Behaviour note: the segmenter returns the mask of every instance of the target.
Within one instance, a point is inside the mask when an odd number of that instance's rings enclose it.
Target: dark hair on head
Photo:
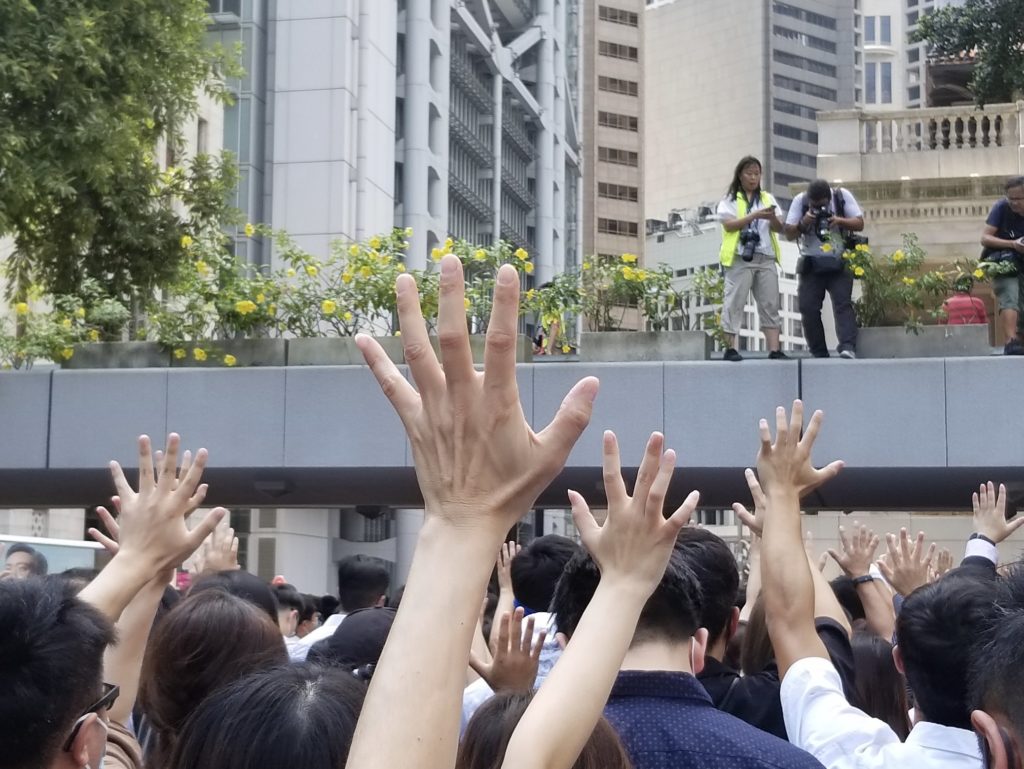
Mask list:
[[[76,594],[86,587],[99,573],[99,569],[93,568],[77,567],[73,567],[64,570],[57,576],[66,582]]]
[[[896,627],[897,641],[907,679],[918,707],[928,722],[971,730],[967,698],[967,685],[969,660],[976,644],[981,640],[994,612],[995,581],[972,576],[968,573],[958,573],[954,570],[935,582],[920,588],[907,597],[897,618]]]
[[[276,620],[272,622],[264,611],[247,601],[221,589],[207,589],[188,597],[171,610],[152,634],[143,662],[138,700],[154,731],[152,750],[146,757],[147,766],[164,767],[179,733],[190,714],[211,693],[247,674],[287,663],[288,655]]]
[[[631,645],[657,640],[684,642],[691,638],[699,627],[702,607],[702,593],[696,577],[680,552],[674,549],[661,580],[642,610]],[[596,590],[600,577],[598,566],[582,547],[566,566],[555,590],[551,609],[555,616],[555,623],[559,631],[571,637]]]
[[[502,764],[509,740],[533,697],[533,693],[507,692],[497,694],[485,702],[475,713],[469,722],[459,747],[455,769],[498,769]],[[619,737],[607,721],[602,716],[571,769],[632,769],[632,765]]]
[[[295,587],[289,584],[279,584],[271,586],[271,590],[275,596],[278,606],[279,611],[283,609],[294,610],[301,616],[304,606],[304,602],[302,597]]]
[[[301,593],[302,603],[302,608],[299,615],[299,623],[311,621],[319,610],[319,598],[310,594]]]
[[[735,200],[742,189],[742,181],[741,176],[743,171],[750,165],[757,165],[760,170],[762,165],[758,158],[749,155],[742,158],[738,163],[734,171],[734,175],[727,192],[727,198]],[[761,190],[760,185],[755,193],[759,194]]]
[[[58,578],[0,579],[0,679],[3,683],[4,696],[0,698],[0,755],[5,766],[15,769],[46,767],[52,763],[77,718],[100,697],[102,686],[102,662],[104,650],[114,641],[114,631],[110,622],[94,607],[76,598],[66,582]]]
[[[392,594],[387,602],[387,607],[392,608],[397,610],[400,605],[402,598],[404,597],[405,585],[403,584],[396,590]]]
[[[740,653],[740,668],[744,675],[756,675],[763,672],[775,659],[774,649],[768,631],[763,594],[759,594],[749,615],[743,635]]]
[[[831,197],[832,191],[829,184],[826,180],[818,178],[810,183],[806,191],[805,200],[809,203],[814,201],[827,200]]]
[[[1005,190],[1008,191],[1015,188],[1019,188],[1024,187],[1024,176],[1016,176],[1008,179],[1005,185]]]
[[[709,645],[723,636],[732,617],[739,590],[739,571],[734,554],[724,540],[708,530],[695,527],[685,527],[680,531],[675,544],[676,550],[680,552],[688,566],[693,570],[702,591],[700,626],[709,630]]]
[[[386,596],[390,581],[389,573],[381,561],[361,554],[344,558],[338,565],[338,580],[339,600],[341,609],[347,613],[362,608],[374,606],[382,596]]]
[[[39,550],[25,543],[17,543],[7,547],[6,556],[8,557],[13,554],[20,553],[28,554],[32,559],[29,565],[32,576],[45,576],[48,572],[48,563],[46,558]]]
[[[222,688],[203,701],[185,723],[168,765],[177,769],[251,769],[255,767],[301,767],[305,769],[340,769],[345,765],[354,731],[366,692],[366,685],[347,672],[304,665],[290,665],[249,675]]]
[[[333,595],[328,594],[320,597],[319,600],[319,609],[322,619],[326,620],[330,616],[336,613],[340,605],[340,603],[337,597]]]
[[[851,639],[854,668],[854,690],[857,706],[867,714],[885,722],[899,737],[901,742],[906,739],[910,731],[906,685],[893,660],[891,643],[869,631],[853,632]]]
[[[866,618],[865,609],[857,591],[857,588],[850,577],[844,575],[835,578],[829,583],[838,602],[843,609],[851,623]]]
[[[256,606],[266,613],[276,625],[278,621],[278,602],[271,587],[254,575],[240,569],[235,569],[201,574],[191,586],[188,595],[191,596],[206,590],[215,589],[227,592]]]
[[[997,582],[995,603],[989,626],[974,651],[969,671],[969,710],[980,709],[991,715],[1004,716],[1018,736],[1024,735],[1024,631],[1024,567],[1019,563],[1012,566]]]
[[[569,538],[553,534],[548,534],[534,539],[520,551],[511,562],[510,573],[514,597],[520,604],[532,611],[545,611],[549,609],[556,585],[567,563],[580,550],[580,546]]]
[[[972,291],[974,284],[974,278],[970,275],[966,274],[958,277],[954,282],[954,291],[962,293],[969,293]]]

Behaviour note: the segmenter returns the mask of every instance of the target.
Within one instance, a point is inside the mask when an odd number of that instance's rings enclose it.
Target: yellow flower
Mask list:
[[[464,306],[465,310],[469,310],[471,306],[471,302],[469,298],[464,298]]]
[[[904,285],[909,286],[913,286],[916,282],[914,278],[908,277],[904,277],[903,280]]]
[[[630,281],[634,280],[636,277],[636,271],[630,265],[624,265],[620,271],[622,276],[625,280]]]
[[[343,283],[348,284],[352,281],[353,277],[351,272],[345,271],[342,275],[342,279]]]
[[[295,277],[296,273],[295,269],[293,268],[288,268],[286,271],[286,276],[289,277]]]
[[[985,277],[985,272],[979,268],[974,270],[973,275],[976,279],[981,279]]]
[[[205,261],[201,260],[197,260],[196,265],[196,270],[200,275],[204,276],[209,273],[209,268]]]
[[[352,244],[348,250],[349,255],[353,257],[357,257],[360,252],[360,247],[356,244]]]
[[[193,358],[197,361],[204,361],[207,359],[207,355],[206,351],[201,348],[194,348],[192,352],[193,352]]]
[[[404,229],[404,233],[405,237],[412,237],[414,232],[412,227],[407,227]]]
[[[863,267],[858,266],[854,269],[854,273],[856,277],[862,277],[865,273]]]
[[[525,299],[529,301],[533,299],[535,295],[535,290],[531,288],[526,291],[525,295]]]
[[[69,347],[62,348],[61,354],[62,358],[66,360],[71,358],[73,356],[74,352],[73,348]]]
[[[349,322],[353,320],[353,315],[350,311],[346,311],[343,316],[343,319],[347,322]]]
[[[487,254],[486,250],[482,249],[478,249],[474,252],[473,256],[475,260],[480,261],[486,259]]]
[[[444,254],[443,249],[435,247],[431,252],[431,256],[432,260],[436,262],[441,260]]]
[[[236,365],[237,361],[236,357],[230,354],[223,355],[223,362],[226,366],[231,367]]]
[[[235,309],[239,314],[244,315],[250,314],[258,308],[256,304],[250,300],[240,300],[235,303]]]
[[[532,274],[535,268],[533,262],[525,262],[523,266],[523,270],[528,274]]]
[[[69,329],[72,327],[72,322],[70,318],[66,318],[61,321],[62,328]]]
[[[365,266],[360,269],[360,274],[362,278],[367,279],[372,276],[372,272],[371,267]]]
[[[382,243],[381,239],[377,236],[372,236],[368,242],[371,248],[375,250],[379,249],[381,247]]]
[[[571,348],[568,344],[564,344],[561,349],[563,353],[564,354],[568,354],[571,352]]]
[[[447,252],[451,250],[454,244],[453,238],[449,237],[445,239],[444,248]]]
[[[529,255],[527,251],[521,247],[514,251],[514,256],[521,261],[525,261],[529,259]]]
[[[855,250],[859,252],[866,252],[870,249],[867,244],[860,243],[855,246]]]
[[[636,263],[638,258],[636,254],[626,253],[621,256],[621,261],[631,264]]]
[[[337,310],[337,306],[335,302],[329,299],[323,301],[321,305],[321,309],[324,315],[333,315]]]
[[[821,250],[826,253],[828,253],[832,251],[832,245],[829,243],[825,243],[821,246]]]
[[[100,337],[99,331],[95,329],[91,329],[88,334],[89,341],[95,342],[99,341]]]
[[[397,265],[397,269],[399,273],[403,273],[407,271],[404,264],[400,263]]]
[[[185,349],[181,348],[178,348],[174,350],[173,354],[176,359],[180,360],[185,358],[187,354]]]
[[[193,239],[188,235],[183,235],[180,240],[180,244],[182,249],[188,249],[193,243]]]
[[[399,337],[401,336],[401,330],[397,330],[394,332],[394,336]]]
[[[82,319],[86,317],[86,310],[82,307],[78,307],[75,312],[76,317]]]
[[[256,301],[259,305],[260,304],[264,303],[266,298],[264,293],[258,293],[256,296]]]
[[[409,248],[411,244],[410,241],[406,240],[402,242],[401,247],[403,250]]]
[[[249,238],[253,237],[255,231],[255,227],[250,223],[246,223],[244,228],[244,232],[245,236]]]
[[[318,268],[313,265],[308,265],[305,269],[306,273],[311,277],[315,277],[318,273]]]
[[[587,270],[591,269],[591,265],[589,261],[584,261],[582,264],[582,268],[583,270]]]
[[[902,250],[896,250],[892,255],[892,261],[898,263],[904,260],[905,256]]]
[[[272,316],[276,313],[276,306],[275,304],[272,304],[268,305],[267,310],[268,314]]]

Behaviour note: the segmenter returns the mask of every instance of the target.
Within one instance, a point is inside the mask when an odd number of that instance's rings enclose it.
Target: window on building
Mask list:
[[[638,48],[634,46],[630,46],[606,41],[599,41],[599,54],[608,57],[632,61],[638,61]]]
[[[921,92],[920,87],[915,85],[908,88],[908,101],[915,101],[919,100],[921,96]]]
[[[782,123],[776,122],[773,125],[773,131],[774,135],[786,138],[817,144],[818,138],[817,132],[810,131]]]
[[[834,102],[837,100],[837,93],[835,89],[828,88],[804,81],[780,75],[773,75],[773,82],[775,86]]]
[[[638,117],[624,114],[603,111],[599,111],[598,116],[598,124],[602,126],[635,132],[638,132]]]
[[[599,90],[609,92],[632,96],[638,96],[638,82],[634,81],[603,76],[599,76],[598,86]]]
[[[827,64],[814,59],[795,55],[781,50],[775,49],[773,52],[773,60],[778,63],[783,64],[818,74],[835,77],[837,73],[837,68],[833,65]]]
[[[879,16],[879,42],[883,44],[891,44],[891,16],[885,15],[887,16]]]
[[[777,98],[773,98],[773,108],[778,111],[811,120],[815,120],[817,115],[817,110],[811,107],[794,103],[790,101]]]
[[[773,35],[778,38],[790,41],[794,41],[803,46],[835,54],[837,49],[835,42],[830,41],[811,35],[800,32],[781,25],[773,25]]]
[[[881,62],[881,95],[880,102],[884,104],[892,104],[892,66],[891,62]]]
[[[872,44],[876,42],[876,16],[864,16],[864,42],[868,44]]]
[[[816,168],[817,160],[815,156],[786,149],[776,146],[773,150],[773,158],[779,161],[791,163],[811,168]]]
[[[208,0],[207,5],[209,14],[225,14],[229,13],[237,16],[241,16],[241,0]]]
[[[598,147],[599,152],[598,157],[599,161],[634,167],[638,167],[638,152],[606,147]]]
[[[639,229],[637,222],[620,220],[614,219],[598,218],[598,232],[605,234],[621,235],[637,237]]]
[[[633,12],[613,7],[603,5],[599,7],[599,19],[601,20],[633,27],[638,27],[638,14]]]
[[[876,103],[877,99],[877,62],[869,62],[865,64],[865,103],[870,104]]]
[[[774,185],[776,190],[787,188],[792,184],[805,183],[809,180],[807,178],[799,177],[779,172],[773,173]]]
[[[773,5],[773,9],[776,14],[793,18],[827,29],[832,30],[836,30],[836,18],[827,16],[799,8],[788,3],[776,1]]]
[[[207,120],[200,117],[197,122],[197,133],[196,150],[197,154],[207,154],[209,151],[209,124]]]
[[[921,51],[919,47],[914,47],[909,50],[907,55],[907,59],[909,63],[917,63],[920,59],[920,55]]]
[[[907,23],[908,27],[914,27],[918,24],[919,14],[917,11],[912,11],[907,14]]]
[[[638,202],[638,187],[604,182],[598,182],[598,193],[599,197],[634,202]]]
[[[916,67],[907,70],[907,81],[909,85],[919,84],[920,80],[920,69]]]

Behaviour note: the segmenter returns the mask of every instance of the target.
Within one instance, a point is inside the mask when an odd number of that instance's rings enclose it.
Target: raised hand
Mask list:
[[[522,548],[519,544],[513,541],[503,544],[499,552],[496,567],[498,585],[500,591],[512,591],[511,570],[511,564],[513,559],[518,555]]]
[[[990,540],[994,544],[999,544],[1024,524],[1024,516],[1008,521],[1006,517],[1006,486],[1000,483],[997,494],[993,483],[990,481],[986,484],[979,485],[979,491],[972,495],[973,517],[974,531]]]
[[[525,634],[523,630],[524,609],[520,607],[511,612],[503,612],[498,623],[498,634],[493,659],[483,659],[470,652],[469,664],[494,691],[531,691],[536,678],[540,655],[547,631],[541,630],[534,641],[534,616],[527,617]]]
[[[830,548],[827,552],[836,562],[847,576],[853,578],[868,576],[880,542],[880,538],[866,527],[854,521],[853,532],[848,536],[844,527],[840,526],[839,531],[842,553]]]
[[[901,595],[906,596],[929,582],[931,566],[937,546],[933,543],[925,550],[924,543],[925,537],[924,532],[919,532],[912,547],[906,527],[901,529],[898,539],[896,535],[890,533],[886,535],[889,559],[880,559],[877,564],[883,575],[895,591]]]
[[[193,557],[194,574],[200,574],[204,572],[213,572],[235,570],[240,568],[237,558],[239,543],[233,528],[226,524],[226,520],[222,520],[204,541]]]
[[[438,330],[441,364],[435,355],[424,325],[415,280],[402,274],[395,283],[405,357],[417,387],[410,385],[376,342],[364,334],[355,338],[366,360],[401,419],[408,434],[427,515],[440,517],[461,526],[479,526],[504,533],[519,520],[562,468],[571,449],[588,424],[599,382],[590,376],[574,385],[549,426],[535,434],[523,416],[515,375],[514,347],[516,343],[520,280],[514,268],[507,264],[498,270],[492,313],[487,332],[484,372],[474,371],[465,314],[463,269],[459,258],[449,254],[441,260]]]
[[[954,566],[954,560],[951,551],[947,548],[941,548],[938,550],[934,569],[934,579],[940,578],[950,571]]]
[[[745,506],[740,503],[733,503],[733,509],[739,520],[749,528],[755,537],[761,537],[763,533],[766,499],[757,477],[752,469],[747,468],[744,473],[754,504],[754,514],[750,513]]]
[[[814,411],[805,433],[801,436],[803,420],[803,403],[795,399],[789,421],[783,406],[776,409],[776,440],[773,444],[767,420],[761,419],[759,426],[761,445],[757,460],[757,470],[761,485],[767,497],[777,493],[795,493],[799,499],[837,475],[844,465],[840,460],[816,470],[811,461],[811,451],[819,430],[823,416],[822,411]]]

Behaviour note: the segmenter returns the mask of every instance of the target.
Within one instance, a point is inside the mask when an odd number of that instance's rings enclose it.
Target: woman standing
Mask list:
[[[781,259],[777,233],[783,230],[781,211],[772,195],[761,189],[762,165],[756,157],[746,156],[737,164],[728,192],[716,209],[724,229],[720,257],[725,283],[725,293],[722,314],[722,328],[730,339],[723,359],[730,361],[741,361],[736,340],[743,323],[743,314],[748,294],[752,291],[758,310],[761,329],[765,336],[770,359],[787,359],[780,346],[779,283],[777,265]]]

